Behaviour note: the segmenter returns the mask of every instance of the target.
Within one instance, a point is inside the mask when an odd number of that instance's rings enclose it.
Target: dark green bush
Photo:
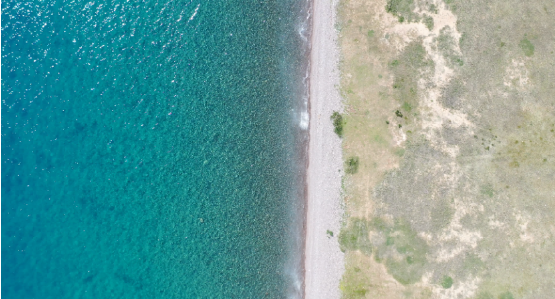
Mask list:
[[[334,111],[331,117],[332,122],[334,127],[334,132],[340,137],[344,136],[343,135],[343,125],[345,124],[342,116],[339,112],[335,111]]]
[[[349,174],[354,174],[358,171],[359,163],[359,157],[354,156],[347,159],[346,164],[345,172]]]

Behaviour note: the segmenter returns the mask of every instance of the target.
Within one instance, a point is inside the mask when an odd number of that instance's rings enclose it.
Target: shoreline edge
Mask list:
[[[344,271],[344,254],[341,252],[337,238],[341,227],[341,222],[344,212],[341,195],[342,158],[341,141],[334,132],[330,117],[334,111],[342,111],[341,98],[338,88],[340,81],[340,75],[338,67],[339,55],[337,33],[335,29],[337,0],[326,2],[316,0],[312,2],[312,19],[309,64],[310,69],[309,84],[309,133],[308,162],[306,174],[306,205],[305,246],[303,256],[303,268],[304,275],[303,292],[304,298],[340,298],[340,291],[339,284]]]

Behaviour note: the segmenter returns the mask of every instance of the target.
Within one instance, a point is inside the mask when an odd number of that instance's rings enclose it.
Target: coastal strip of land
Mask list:
[[[341,185],[346,214],[338,239],[345,256],[345,271],[340,281],[341,299],[375,298],[480,299],[552,298],[555,287],[555,200],[553,184],[555,173],[555,81],[547,78],[555,78],[555,21],[552,17],[555,9],[540,0],[467,0],[341,0],[337,13],[340,55],[340,89],[344,107],[338,118],[342,121],[342,154],[346,163]]]
[[[342,160],[341,143],[339,138],[334,132],[330,117],[334,111],[341,111],[341,97],[338,90],[339,82],[337,35],[334,27],[335,21],[335,1],[313,1],[313,23],[311,40],[310,101],[310,123],[309,162],[307,173],[307,181],[308,185],[306,241],[305,254],[305,298],[340,298],[339,282],[344,271],[344,256],[340,249],[337,239],[341,226],[341,220],[343,213],[341,195]]]

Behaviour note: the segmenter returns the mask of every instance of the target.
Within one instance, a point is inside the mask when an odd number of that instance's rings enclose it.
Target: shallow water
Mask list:
[[[299,297],[301,235],[303,210],[302,185],[306,132],[300,118],[304,110],[302,77],[306,74],[306,43],[299,33],[306,24],[306,1],[169,1],[165,0],[92,2],[47,0],[27,2],[7,1],[3,3],[2,27],[2,295],[6,298],[275,298]]]

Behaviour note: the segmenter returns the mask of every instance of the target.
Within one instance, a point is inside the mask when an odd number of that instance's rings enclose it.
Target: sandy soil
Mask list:
[[[344,255],[340,250],[337,238],[339,234],[343,212],[340,192],[341,188],[342,163],[341,142],[334,132],[330,117],[333,111],[341,111],[341,97],[338,90],[339,82],[337,33],[334,27],[335,21],[335,9],[336,1],[314,1],[313,12],[310,88],[310,131],[308,181],[308,201],[305,258],[305,298],[340,298],[340,292],[339,283],[344,271]]]

